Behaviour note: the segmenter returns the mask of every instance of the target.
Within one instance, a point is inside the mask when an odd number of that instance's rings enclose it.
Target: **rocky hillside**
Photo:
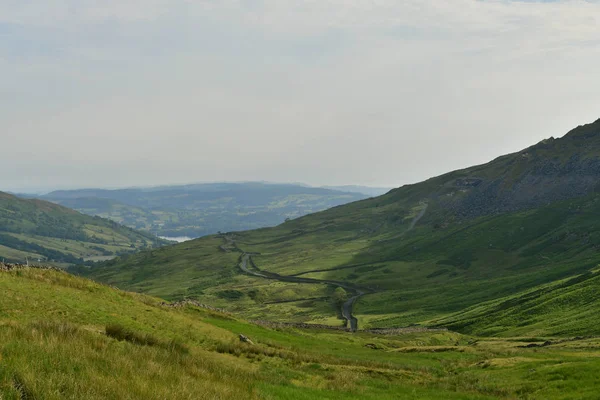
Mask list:
[[[579,126],[560,139],[550,138],[519,152],[500,157],[490,163],[453,172],[413,186],[397,189],[389,195],[386,201],[394,201],[418,194],[421,199],[426,199],[460,216],[482,216],[522,210],[547,205],[554,202],[588,195],[599,190],[600,168],[600,120],[591,124]]]

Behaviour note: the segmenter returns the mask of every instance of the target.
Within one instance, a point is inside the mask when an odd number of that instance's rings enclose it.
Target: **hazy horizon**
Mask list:
[[[599,119],[600,1],[422,0],[324,1],[261,0],[202,2],[183,0],[109,0],[99,3],[88,0],[54,0],[46,3],[0,2],[0,129],[4,151],[0,160],[0,189],[21,192],[68,188],[153,186],[227,181],[305,182],[313,186],[359,185],[381,187],[397,187],[491,160]]]
[[[169,184],[170,183],[159,183],[154,185],[124,186],[104,186],[100,187],[90,186],[54,187],[50,186],[46,187],[18,189],[20,188],[0,188],[0,192],[5,192],[21,194],[42,195],[50,193],[54,191],[87,190],[112,190],[135,189],[146,189],[151,188],[187,186],[192,185],[227,184],[261,183],[268,185],[295,185],[316,188],[343,187],[363,187],[373,189],[386,189],[390,190],[396,188],[396,186],[385,186],[387,185],[377,186],[348,184],[332,185],[312,185],[300,182],[281,182],[259,181],[208,181],[204,182],[193,182]]]

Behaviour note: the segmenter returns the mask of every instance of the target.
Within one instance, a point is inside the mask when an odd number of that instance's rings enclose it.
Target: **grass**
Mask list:
[[[542,399],[593,398],[600,389],[600,338],[562,340],[546,337],[481,338],[450,332],[409,332],[392,336],[285,328],[271,329],[255,325],[235,317],[192,306],[174,309],[162,306],[160,299],[121,291],[61,272],[32,269],[0,272],[0,399],[40,398],[47,399],[142,399],[176,398],[247,399],[412,399]],[[549,347],[523,348],[530,343],[542,343],[548,339],[554,342]],[[242,332],[256,344],[241,343],[236,336]]]
[[[599,335],[600,331],[596,326],[590,323],[600,310],[598,308],[600,303],[598,292],[600,285],[600,276],[595,272],[589,272],[573,278],[566,279],[540,286],[525,292],[483,303],[447,317],[443,318],[432,323],[442,324],[458,330],[483,335],[493,335],[511,336],[529,334],[545,336],[552,335]]]
[[[34,398],[52,399],[77,398],[95,399],[116,398],[199,398],[232,398],[249,394],[243,383],[226,384],[222,379],[225,374],[233,380],[232,372],[236,372],[243,382],[244,372],[232,367],[229,375],[227,368],[220,372],[222,378],[217,378],[220,363],[198,357],[184,356],[160,348],[135,346],[131,344],[119,345],[109,338],[83,330],[65,332],[46,323],[44,330],[35,325],[2,327],[0,333],[3,343],[3,364],[0,370],[0,393],[5,399]]]

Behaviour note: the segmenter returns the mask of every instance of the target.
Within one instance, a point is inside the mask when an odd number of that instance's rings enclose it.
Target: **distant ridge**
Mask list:
[[[368,195],[354,191],[345,191],[291,184],[281,184],[258,182],[249,182],[237,183],[217,182],[213,183],[108,190],[104,189],[61,190],[49,193],[42,198],[77,210],[90,215],[95,215],[110,219],[133,228],[146,230],[160,236],[173,237],[183,236],[198,237],[223,231],[235,231],[274,226],[282,223],[287,219],[291,219],[369,197]]]
[[[390,187],[374,187],[354,185],[343,185],[341,186],[323,186],[323,188],[341,191],[346,192],[350,192],[361,193],[373,197],[385,194],[394,188]]]

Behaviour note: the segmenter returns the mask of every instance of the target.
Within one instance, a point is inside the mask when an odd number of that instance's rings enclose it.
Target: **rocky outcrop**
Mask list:
[[[552,203],[590,195],[600,191],[600,121],[577,128],[562,138],[545,140],[520,152],[503,156],[486,164],[450,173],[430,180],[422,193],[423,198],[428,198],[459,217],[474,217],[518,211],[544,206]],[[401,196],[402,190],[396,195]],[[417,184],[410,190],[415,190]]]
[[[242,334],[239,335],[239,340],[244,343],[251,344],[249,345],[254,345],[253,341],[246,336]]]

